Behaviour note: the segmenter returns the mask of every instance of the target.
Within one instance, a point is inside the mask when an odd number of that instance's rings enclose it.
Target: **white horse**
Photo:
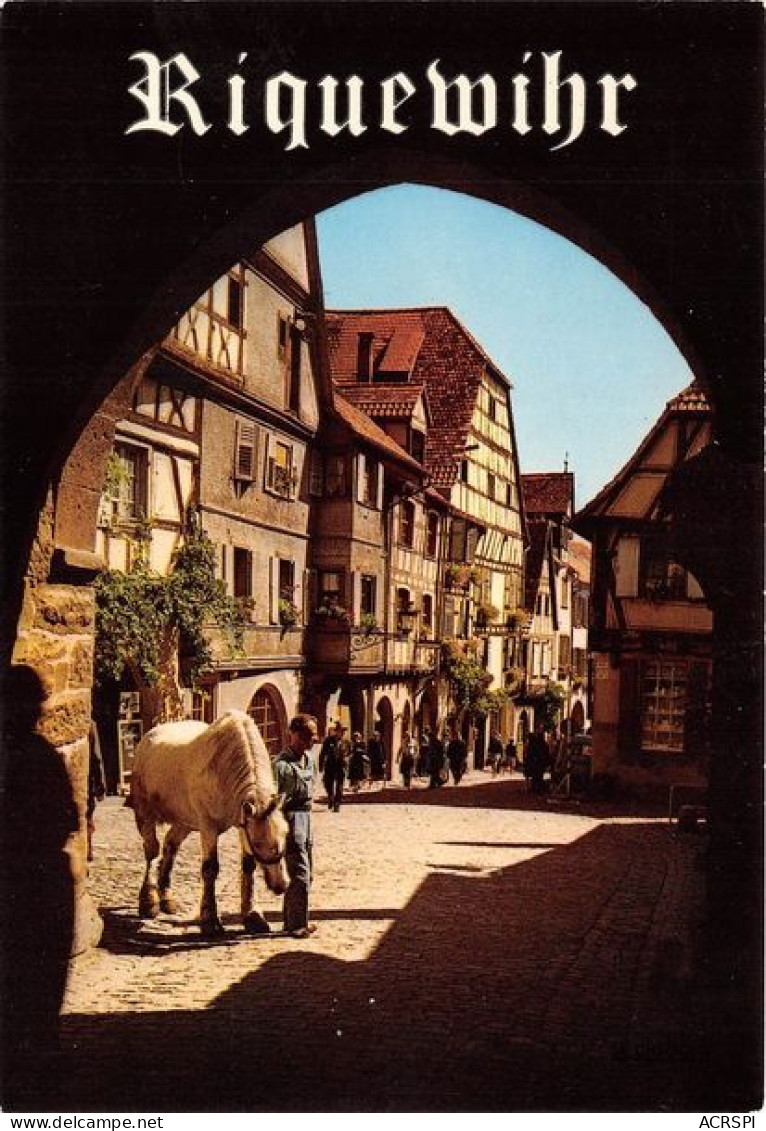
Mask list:
[[[200,926],[204,935],[224,933],[217,912],[215,886],[219,870],[217,844],[219,836],[235,825],[239,827],[242,854],[241,911],[244,927],[255,934],[269,932],[269,925],[253,903],[253,874],[257,863],[261,865],[268,888],[279,895],[286,890],[288,879],[283,857],[288,826],[281,809],[283,798],[275,795],[272,769],[267,749],[252,719],[245,712],[229,711],[212,725],[190,720],[157,725],[143,737],[137,749],[127,804],[132,807],[144,847],[146,870],[139,898],[139,915],[153,919],[161,911],[173,913],[176,907],[170,891],[171,872],[178,849],[190,832],[198,829],[201,841],[203,890],[200,909]],[[171,825],[164,840],[157,878],[153,879],[153,863],[159,854],[158,822]]]

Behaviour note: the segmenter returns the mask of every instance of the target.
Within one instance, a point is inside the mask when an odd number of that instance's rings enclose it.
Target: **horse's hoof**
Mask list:
[[[214,920],[204,920],[200,922],[200,930],[202,935],[207,938],[213,938],[225,936],[225,930],[219,918]]]
[[[271,928],[268,922],[260,915],[256,913],[251,913],[243,918],[243,925],[245,932],[255,935],[267,934],[271,932]]]
[[[160,907],[161,911],[167,914],[174,915],[178,914],[178,906],[175,899],[171,894],[161,896],[160,901]]]
[[[147,919],[156,919],[160,912],[160,901],[156,894],[146,894],[142,893],[139,899],[139,917]]]

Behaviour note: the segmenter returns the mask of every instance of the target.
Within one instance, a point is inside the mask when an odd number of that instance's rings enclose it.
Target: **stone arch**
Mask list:
[[[279,691],[273,684],[266,683],[257,688],[246,710],[258,727],[271,757],[275,758],[278,753],[284,749],[287,743],[288,720],[283,698]]]

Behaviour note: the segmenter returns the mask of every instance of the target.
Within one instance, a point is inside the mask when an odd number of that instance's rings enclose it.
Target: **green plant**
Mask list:
[[[478,624],[489,624],[497,621],[500,614],[497,607],[488,603],[481,603],[476,608],[475,616]]]
[[[482,703],[493,678],[476,656],[478,642],[468,641],[447,640],[442,644],[441,659],[442,671],[447,679],[453,699],[458,709],[467,711],[473,715],[483,713]]]
[[[348,613],[346,609],[338,603],[334,601],[325,600],[319,605],[315,611],[315,616],[320,622],[333,621],[344,623],[348,623],[349,619]]]
[[[278,616],[280,625],[284,628],[289,628],[293,627],[297,624],[299,617],[299,613],[295,604],[287,599],[283,598],[279,600],[278,609]]]
[[[449,563],[445,569],[445,583],[448,588],[464,588],[468,585],[470,571],[467,565],[460,563]]]
[[[541,704],[539,715],[547,729],[552,728],[557,722],[566,698],[566,689],[560,684],[550,681],[541,696]]]
[[[96,621],[95,674],[98,683],[119,682],[127,670],[140,690],[155,692],[156,704],[154,715],[158,720],[176,717],[180,714],[180,665],[183,656],[184,675],[193,687],[203,671],[212,665],[212,653],[204,628],[212,624],[227,634],[232,655],[242,650],[242,618],[236,600],[227,596],[223,583],[215,577],[215,547],[201,528],[196,512],[189,512],[183,541],[173,556],[170,572],[165,577],[151,570],[142,554],[131,571],[104,570],[95,583]]]
[[[365,635],[371,635],[377,631],[378,627],[378,623],[374,614],[370,613],[363,613],[360,618],[359,627]]]

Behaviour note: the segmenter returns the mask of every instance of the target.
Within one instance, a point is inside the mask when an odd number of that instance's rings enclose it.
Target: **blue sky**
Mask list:
[[[647,307],[607,269],[575,245],[547,229],[505,209],[456,192],[419,186],[402,185],[364,194],[318,216],[321,261],[327,308],[349,308],[448,305],[513,383],[512,400],[522,472],[562,470],[566,453],[576,478],[576,506],[585,504],[622,466],[660,414],[667,400],[693,379],[683,356]]]

